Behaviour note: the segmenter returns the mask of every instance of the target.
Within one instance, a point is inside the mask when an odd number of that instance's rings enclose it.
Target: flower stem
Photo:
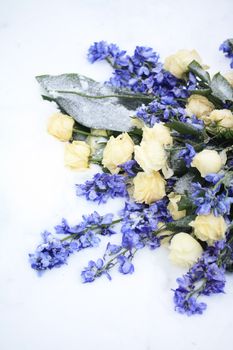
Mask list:
[[[113,221],[112,222],[110,225],[103,224],[99,226],[100,225],[93,225],[87,228],[81,232],[79,233],[75,233],[65,237],[62,239],[60,240],[63,241],[70,239],[75,239],[79,237],[85,233],[90,230],[95,230],[99,228],[104,228],[108,226],[109,226],[109,227],[114,225],[122,221],[122,219],[117,219]]]
[[[62,93],[76,94],[76,95],[87,98],[96,99],[101,99],[117,97],[115,98],[133,99],[142,99],[149,100],[153,100],[156,98],[153,96],[144,95],[128,94],[121,95],[116,94],[106,95],[99,95],[97,96],[89,95],[79,92],[71,90],[72,91],[66,90],[55,90],[55,92]]]

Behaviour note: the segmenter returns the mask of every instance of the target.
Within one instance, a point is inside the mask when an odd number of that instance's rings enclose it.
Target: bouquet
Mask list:
[[[115,218],[112,212],[102,215],[94,212],[84,216],[82,221],[71,227],[65,218],[54,229],[55,233],[42,232],[42,240],[33,254],[29,254],[31,267],[40,272],[65,265],[70,255],[86,248],[98,246],[101,236],[121,234],[121,244],[108,243],[104,255],[96,261],[90,260],[81,273],[83,283],[91,282],[104,275],[111,281],[111,271],[115,266],[121,274],[132,274],[134,270],[133,260],[138,250],[145,248],[156,249],[161,245],[168,246],[170,262],[185,267],[188,273],[177,279],[177,287],[173,290],[175,310],[186,315],[202,314],[207,305],[199,297],[224,292],[226,274],[233,271],[233,78],[233,72],[224,75],[217,73],[211,77],[197,52],[193,50],[181,50],[165,59],[164,65],[160,62],[158,54],[148,47],[137,46],[132,57],[115,45],[102,41],[93,43],[88,52],[88,58],[91,63],[104,60],[113,67],[113,75],[104,85],[79,74],[65,74],[57,76],[43,75],[36,78],[43,90],[42,99],[56,103],[59,111],[50,117],[47,131],[65,144],[64,162],[66,166],[74,170],[83,171],[93,162],[103,169],[83,184],[76,184],[76,194],[99,204],[106,203],[109,198],[121,197],[125,199],[125,205]],[[228,39],[219,47],[230,60],[233,69],[233,39]]]

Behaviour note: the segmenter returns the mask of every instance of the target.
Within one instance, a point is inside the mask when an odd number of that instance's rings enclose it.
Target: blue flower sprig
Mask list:
[[[233,39],[228,39],[226,40],[220,45],[219,50],[223,51],[223,52],[227,58],[228,57],[230,60],[230,67],[233,68]]]

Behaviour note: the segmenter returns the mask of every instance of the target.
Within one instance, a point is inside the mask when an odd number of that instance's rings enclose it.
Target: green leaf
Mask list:
[[[178,205],[178,210],[180,211],[185,210],[189,210],[194,208],[193,203],[189,197],[185,195],[184,194],[181,198],[181,200],[177,203]]]
[[[135,107],[141,105],[143,101],[151,101],[153,98],[146,95],[131,94],[127,91],[117,91],[113,89],[84,76],[77,74],[61,74],[63,75],[56,76],[44,75],[36,77],[38,82],[44,91],[43,98],[57,103],[60,109],[75,119],[80,124],[90,128],[112,130],[122,132],[131,130],[133,126],[130,115],[133,115]]]
[[[173,231],[181,231],[179,230],[191,231],[191,227],[189,225],[190,222],[195,219],[195,216],[193,215],[188,215],[181,219],[171,222],[167,223],[166,226],[167,229]]]
[[[209,73],[205,71],[202,67],[197,61],[193,60],[188,66],[190,72],[194,73],[197,76],[203,81],[207,83],[208,85],[210,82],[210,77]]]
[[[219,98],[222,102],[231,101],[233,102],[233,89],[228,81],[219,73],[215,74],[210,84],[211,90],[212,88],[212,93],[215,97]]]
[[[181,134],[186,135],[202,136],[202,131],[197,129],[190,124],[181,122],[176,120],[173,120],[173,121],[166,124],[168,127],[177,131]]]

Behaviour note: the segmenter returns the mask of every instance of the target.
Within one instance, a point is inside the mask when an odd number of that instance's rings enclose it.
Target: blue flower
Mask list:
[[[139,168],[139,167],[138,163],[134,160],[130,160],[122,164],[118,165],[118,167],[124,170],[129,177],[134,177],[136,175],[137,171]]]
[[[186,148],[181,150],[178,155],[178,157],[182,158],[184,161],[187,167],[190,167],[193,159],[196,154],[195,150],[192,145],[191,145],[187,143],[185,144]]]
[[[41,235],[43,240],[41,244],[37,248],[34,254],[29,254],[29,260],[33,269],[40,271],[48,269],[51,269],[55,267],[59,267],[66,263],[69,256],[71,254],[76,250],[79,250],[79,246],[75,246],[70,244],[70,242],[60,240],[50,233],[46,231]]]
[[[229,215],[232,202],[233,204],[233,198],[228,196],[224,190],[221,194],[217,194],[221,186],[210,188],[204,187],[199,183],[192,183],[192,192],[191,197],[193,202],[197,208],[196,210],[196,214],[201,215],[206,215],[213,211],[214,216],[225,215]],[[216,178],[210,175],[208,180],[216,181]]]
[[[120,255],[119,257],[118,255],[119,271],[123,274],[132,274],[134,271],[134,267],[130,260],[123,255]]]
[[[219,50],[222,50],[226,57],[230,58],[231,59],[231,63],[230,64],[231,68],[233,68],[233,39],[228,39],[226,40],[220,45]]]
[[[223,263],[219,264],[221,255],[226,245],[224,241],[218,241],[212,246],[208,247],[201,257],[182,278],[177,278],[178,288],[174,292],[175,311],[189,315],[198,314],[202,314],[207,307],[205,303],[197,302],[197,298],[202,295],[210,296],[210,295],[224,292],[225,282],[225,267]]]
[[[98,173],[94,175],[93,180],[87,180],[84,184],[80,184],[76,185],[76,194],[79,196],[85,196],[87,200],[93,201],[97,201],[99,205],[101,203],[106,203],[109,198],[123,197],[127,197],[128,195],[126,186],[125,177],[121,175],[113,175],[105,173]]]

